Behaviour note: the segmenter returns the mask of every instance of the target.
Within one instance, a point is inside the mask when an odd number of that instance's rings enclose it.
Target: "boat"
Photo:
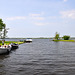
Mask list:
[[[19,44],[13,43],[11,45],[11,49],[17,49],[19,46]]]
[[[4,47],[0,47],[0,54],[5,54],[10,52],[11,51],[11,47],[6,48]]]
[[[28,38],[23,41],[26,43],[31,43],[32,41],[32,39]]]

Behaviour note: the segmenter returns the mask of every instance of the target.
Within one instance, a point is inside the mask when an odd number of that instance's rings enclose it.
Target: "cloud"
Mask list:
[[[29,14],[29,18],[35,20],[45,20],[45,18],[41,16],[45,13],[41,13],[39,14]]]
[[[45,18],[43,17],[32,17],[32,19],[37,20],[45,20]]]
[[[24,16],[17,16],[15,17],[9,17],[5,19],[7,20],[25,20],[27,18]]]
[[[34,20],[32,21],[39,20],[44,20],[46,18],[42,16],[45,14],[42,12],[39,14],[35,14],[37,13],[32,14],[32,13],[27,16],[20,16],[8,17],[7,16],[6,20],[14,21],[12,20],[27,20],[25,19],[30,20]]]
[[[47,18],[52,19],[57,19],[57,16],[50,16]]]
[[[36,13],[30,13],[29,16],[34,17],[36,17],[44,15],[44,12],[42,12],[38,14]]]
[[[50,22],[35,22],[34,24],[38,26],[50,25],[54,25],[58,23]]]
[[[64,2],[67,2],[69,0],[64,0]]]
[[[36,17],[42,15],[40,14],[29,14],[30,17]]]
[[[46,25],[44,24],[46,23],[41,23],[37,22],[33,24],[40,26]]]
[[[64,18],[75,19],[75,10],[70,10],[68,11],[63,11],[59,13],[63,16],[60,17]]]
[[[61,22],[35,22],[32,24],[39,26],[55,26],[59,25],[60,27],[61,24],[64,25],[68,23],[67,21],[63,21]]]

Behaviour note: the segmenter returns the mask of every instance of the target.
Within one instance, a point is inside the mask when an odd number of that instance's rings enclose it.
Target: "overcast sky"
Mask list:
[[[75,37],[75,0],[0,0],[0,17],[6,25],[8,29],[9,28],[10,28],[8,33],[8,37],[24,37],[22,38],[29,37],[54,37],[55,33],[56,32],[60,33],[60,36],[66,35],[70,35],[71,37]]]

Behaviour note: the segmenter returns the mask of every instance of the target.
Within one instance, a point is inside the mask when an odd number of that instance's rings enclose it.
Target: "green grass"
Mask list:
[[[5,41],[4,44],[9,45],[11,43],[23,44],[24,42],[12,41]],[[1,43],[0,43],[1,46],[3,44]]]
[[[58,41],[70,42],[75,42],[75,40],[60,40]]]
[[[52,40],[56,42],[62,41],[65,42],[75,42],[75,40]]]

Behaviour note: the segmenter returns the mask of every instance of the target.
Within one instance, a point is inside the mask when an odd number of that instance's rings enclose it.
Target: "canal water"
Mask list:
[[[31,43],[26,43],[19,45],[19,48],[10,52],[9,54],[4,55],[0,55],[0,75],[75,75],[75,43],[73,42],[54,42],[48,39],[33,39],[33,42]]]

